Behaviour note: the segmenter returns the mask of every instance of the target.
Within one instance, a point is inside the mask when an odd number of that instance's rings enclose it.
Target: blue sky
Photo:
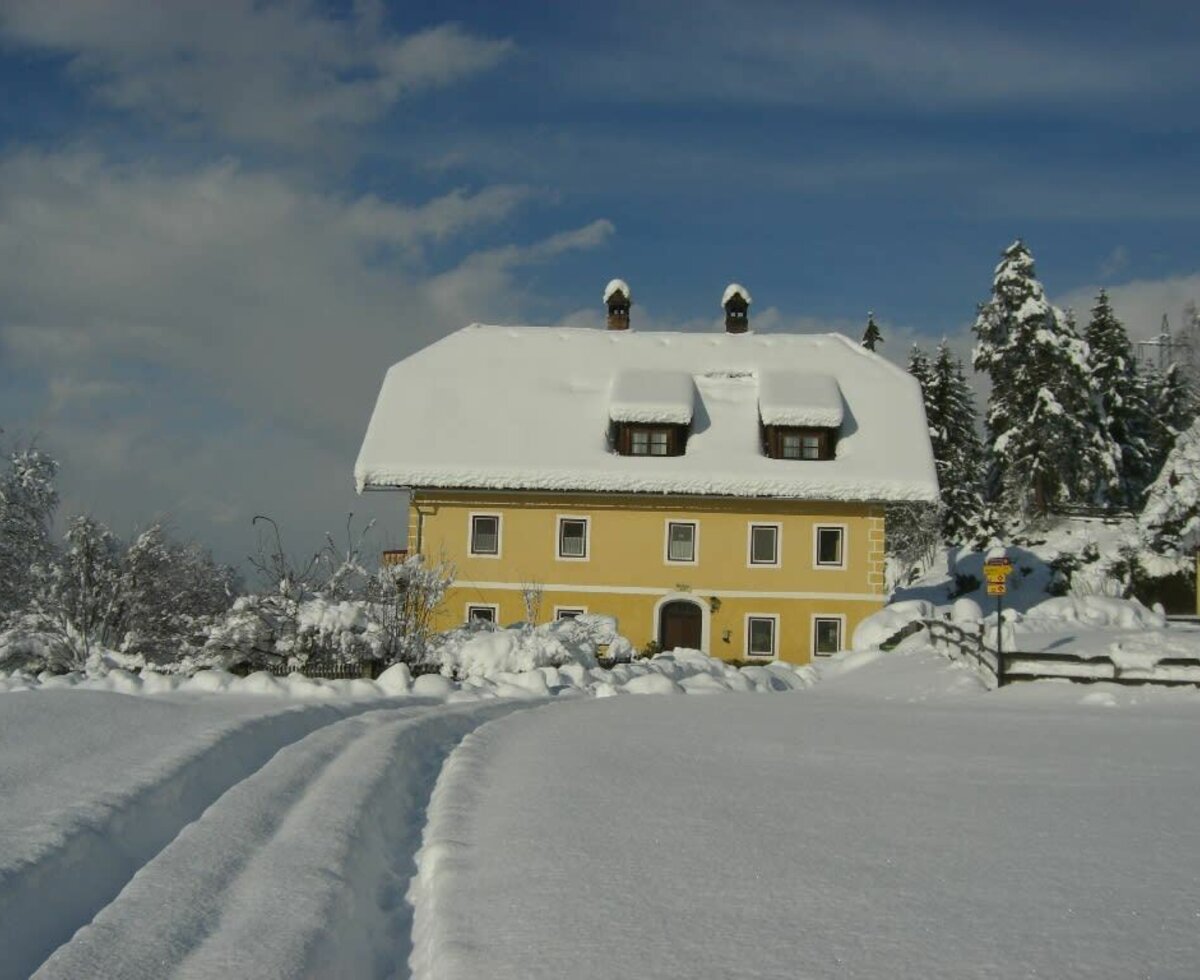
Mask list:
[[[1200,71],[1200,9],[1192,3],[656,3],[421,3],[81,0],[0,0],[0,360],[0,422],[9,441],[36,439],[62,459],[66,510],[89,510],[124,534],[157,514],[234,560],[251,545],[250,517],[271,512],[301,551],[351,510],[379,515],[383,539],[402,535],[398,506],[349,493],[351,463],[385,365],[470,320],[600,323],[599,290],[615,274],[633,284],[635,325],[715,330],[721,289],[733,278],[752,288],[759,329],[859,331],[869,308],[881,319],[891,357],[946,334],[965,352],[974,305],[986,297],[997,253],[1017,235],[1030,242],[1051,297],[1084,308],[1100,284],[1108,285],[1133,334],[1146,335],[1200,294]]]

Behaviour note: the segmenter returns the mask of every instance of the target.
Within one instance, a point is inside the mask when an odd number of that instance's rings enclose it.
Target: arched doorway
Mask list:
[[[696,602],[688,600],[674,600],[666,603],[661,607],[659,615],[658,641],[662,650],[666,651],[678,648],[701,649],[703,629],[703,612]]]

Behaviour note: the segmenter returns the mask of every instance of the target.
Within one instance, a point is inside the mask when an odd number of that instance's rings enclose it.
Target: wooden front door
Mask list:
[[[660,610],[659,635],[659,643],[663,651],[679,648],[700,649],[702,636],[702,613],[700,608],[694,601],[678,600],[665,604]]]

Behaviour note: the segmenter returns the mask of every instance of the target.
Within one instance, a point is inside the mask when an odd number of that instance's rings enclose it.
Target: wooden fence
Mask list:
[[[376,661],[364,661],[360,663],[348,663],[320,660],[298,665],[281,662],[268,665],[264,669],[274,676],[284,677],[295,674],[317,679],[374,679],[393,664]],[[441,672],[438,664],[421,663],[408,665],[411,676],[415,678],[422,675]]]
[[[1145,665],[1123,666],[1109,656],[1087,657],[1067,652],[1005,650],[999,652],[985,642],[983,625],[972,631],[950,621],[931,619],[921,621],[936,648],[975,665],[999,687],[1017,681],[1055,678],[1087,683],[1102,681],[1129,685],[1200,686],[1200,657],[1160,658],[1148,674]],[[1170,670],[1170,676],[1155,675],[1157,668]]]

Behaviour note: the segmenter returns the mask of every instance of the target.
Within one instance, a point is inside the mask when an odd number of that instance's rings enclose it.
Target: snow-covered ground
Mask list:
[[[586,670],[569,684],[551,667],[469,685],[434,677],[392,696],[347,683],[298,694],[255,679],[131,696],[35,681],[0,696],[0,977],[408,976],[433,977],[787,976],[923,977],[1096,976],[1193,977],[1200,958],[1200,786],[1195,778],[1200,698],[1195,692],[1046,683],[988,692],[979,676],[928,649],[845,654],[813,672],[753,671],[741,685],[693,655],[662,659],[654,669],[619,669],[605,689]],[[627,697],[657,691],[721,697]]]
[[[413,898],[416,905],[414,976],[431,978],[770,977],[937,978],[1047,976],[1194,978],[1200,961],[1200,789],[1194,764],[1200,745],[1200,701],[1194,693],[1040,684],[985,694],[973,676],[926,651],[853,655],[859,666],[788,698],[633,699],[548,706],[477,729],[451,758],[436,790]]]

